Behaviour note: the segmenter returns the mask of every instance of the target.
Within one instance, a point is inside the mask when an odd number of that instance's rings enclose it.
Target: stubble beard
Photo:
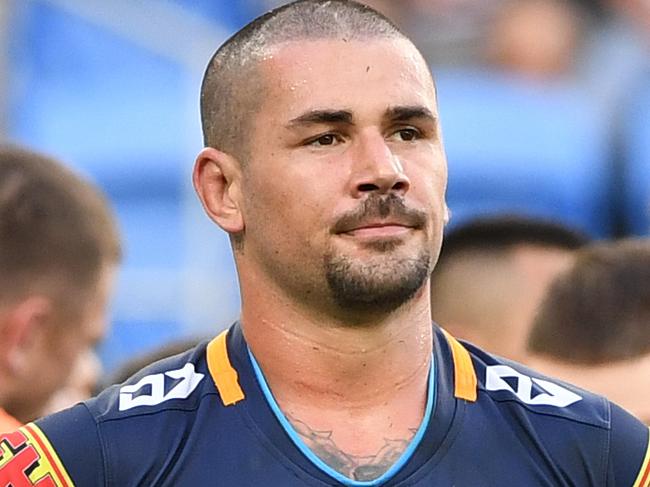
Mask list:
[[[362,312],[385,313],[393,311],[412,299],[424,285],[429,277],[432,269],[432,259],[431,252],[423,248],[416,257],[407,258],[390,255],[397,244],[388,241],[375,244],[375,251],[380,255],[368,262],[356,261],[345,255],[326,254],[324,258],[325,275],[332,296],[336,304],[343,309],[357,313]]]

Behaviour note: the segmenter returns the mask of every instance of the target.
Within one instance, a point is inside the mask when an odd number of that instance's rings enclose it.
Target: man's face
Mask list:
[[[427,67],[411,44],[400,39],[356,41],[342,39],[289,42],[276,47],[259,65],[266,88],[260,111],[254,116],[249,142],[250,158],[244,162],[242,183],[245,236],[240,262],[255,266],[291,295],[314,304],[334,305],[346,309],[394,309],[421,290],[437,257],[446,213],[444,198],[447,176],[433,84]]]

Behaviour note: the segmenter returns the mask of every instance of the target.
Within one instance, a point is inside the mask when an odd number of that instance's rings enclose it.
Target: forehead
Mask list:
[[[327,39],[292,41],[274,46],[262,61],[260,67],[266,90],[265,105],[272,105],[274,112],[280,111],[288,115],[312,108],[345,108],[354,111],[377,108],[383,111],[389,106],[406,105],[419,105],[427,107],[432,113],[436,113],[435,91],[429,70],[417,49],[407,39],[395,38],[365,40]]]

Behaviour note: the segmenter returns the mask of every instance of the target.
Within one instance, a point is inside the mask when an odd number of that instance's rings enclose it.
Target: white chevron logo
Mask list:
[[[563,408],[580,401],[582,397],[575,393],[561,386],[546,380],[530,377],[520,373],[511,367],[506,365],[496,365],[486,367],[486,390],[495,391],[503,390],[512,392],[521,401],[530,405],[545,405]],[[517,378],[517,390],[513,389],[504,379],[507,378]],[[546,392],[532,396],[533,384],[536,384]]]
[[[120,390],[119,401],[119,410],[122,411],[141,406],[153,406],[172,399],[185,399],[193,392],[204,377],[204,374],[195,372],[194,364],[188,362],[183,368],[162,373],[146,376],[135,384],[123,386]],[[181,380],[172,389],[165,393],[165,376],[175,380]],[[145,386],[151,386],[151,393],[135,395],[142,390]]]

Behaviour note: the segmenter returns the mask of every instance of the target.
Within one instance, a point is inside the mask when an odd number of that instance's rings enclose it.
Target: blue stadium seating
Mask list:
[[[114,197],[135,193],[144,197],[148,191],[173,195],[178,197],[185,168],[193,162],[187,159],[181,142],[186,141],[183,115],[190,98],[186,94],[190,88],[190,76],[172,62],[152,54],[100,26],[44,3],[32,2],[22,9],[21,20],[14,39],[24,39],[12,45],[12,65],[15,80],[11,101],[10,132],[17,140],[63,158],[89,174]]]
[[[225,271],[219,260],[231,260],[223,245],[217,245],[214,240],[196,243],[192,211],[199,212],[195,198],[188,189],[193,160],[201,145],[198,123],[198,75],[172,60],[151,52],[104,26],[58,7],[55,2],[17,1],[10,50],[12,69],[9,134],[13,140],[63,159],[94,180],[106,191],[116,210],[125,243],[125,260],[121,271],[112,315],[113,327],[102,350],[103,363],[110,369],[126,357],[178,336],[199,334],[201,324],[228,324],[237,298],[229,289],[236,287],[232,270]],[[205,270],[233,281],[222,297],[209,297],[220,305],[205,306],[211,311],[223,309],[224,316],[215,313],[199,325],[194,321],[202,312],[200,299],[187,299],[192,292],[192,278],[198,266],[193,256],[198,252],[208,256]],[[243,23],[251,13],[228,6],[226,18],[219,17],[218,6],[229,2],[194,2],[174,0],[180,5],[206,15],[227,30],[231,22]]]
[[[266,6],[264,0],[171,0],[175,3],[195,13],[220,24],[230,26],[233,30],[237,30],[257,16]]]
[[[624,161],[623,192],[627,229],[630,233],[640,236],[650,236],[650,75],[640,85],[640,89],[631,96],[623,123],[625,128],[623,139],[625,149],[623,155]]]
[[[612,169],[609,162],[610,140],[607,127],[594,104],[575,88],[561,84],[543,86],[491,72],[458,70],[442,71],[434,70],[449,168],[448,202],[452,212],[452,225],[481,214],[504,213],[517,213],[556,219],[598,237],[607,236],[611,230],[610,182]]]

